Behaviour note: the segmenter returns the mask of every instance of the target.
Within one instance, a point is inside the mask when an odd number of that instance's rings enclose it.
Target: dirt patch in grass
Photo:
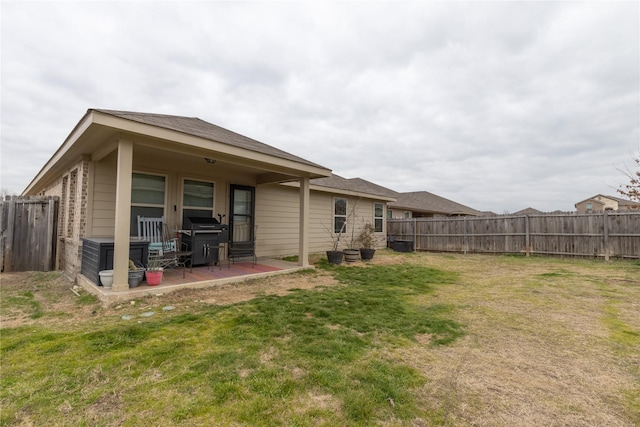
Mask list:
[[[1,298],[0,307],[0,328],[10,328],[33,324],[48,323],[53,319],[61,325],[80,323],[88,319],[94,318],[103,311],[97,302],[96,298],[86,293],[63,277],[60,272],[22,272],[18,273],[0,273],[0,294]],[[81,295],[76,295],[74,291]]]
[[[49,323],[54,316],[58,325],[65,327],[94,320],[102,316],[120,315],[129,311],[138,311],[159,305],[172,305],[179,309],[187,310],[191,307],[199,305],[230,305],[250,300],[261,295],[286,295],[293,289],[308,289],[335,286],[339,284],[329,272],[317,271],[312,273],[302,273],[283,276],[273,276],[265,279],[225,285],[202,289],[187,289],[164,295],[146,297],[140,300],[112,305],[104,307],[93,297],[77,286],[73,285],[58,272],[46,273],[23,272],[19,273],[1,273],[0,278],[0,288],[3,304],[0,314],[0,328],[10,328],[34,324]],[[41,317],[33,317],[37,306],[45,306],[47,314]]]
[[[265,279],[219,286],[207,289],[200,289],[180,291],[171,296],[167,295],[166,298],[174,302],[186,302],[190,301],[207,304],[224,305],[229,305],[250,300],[261,295],[287,295],[293,289],[310,289],[321,287],[335,286],[339,284],[330,273],[318,271],[311,274],[305,273],[282,276],[273,276]]]

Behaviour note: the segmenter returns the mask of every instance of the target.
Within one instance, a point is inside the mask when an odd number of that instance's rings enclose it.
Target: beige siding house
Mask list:
[[[259,258],[298,254],[300,266],[308,266],[308,253],[330,250],[332,229],[341,218],[336,213],[335,203],[357,206],[356,228],[365,222],[377,223],[380,243],[386,241],[386,229],[381,217],[387,202],[395,200],[391,191],[359,179],[349,180],[332,175],[330,169],[244,136],[196,118],[109,110],[89,109],[61,146],[24,191],[22,195],[56,195],[60,197],[58,257],[58,268],[73,280],[80,272],[83,237],[108,237],[114,240],[114,291],[127,290],[128,243],[137,235],[136,215],[164,217],[169,227],[176,231],[185,227],[185,218],[192,216],[212,217],[229,224],[231,239],[245,239],[247,229],[256,229],[256,251]]]
[[[334,175],[327,178],[311,179],[310,184],[309,229],[309,251],[313,253],[322,252],[331,248],[335,225],[335,204],[337,199],[346,202],[347,212],[352,214],[343,233],[341,248],[346,248],[352,235],[357,236],[366,223],[377,225],[376,240],[378,248],[386,245],[386,224],[384,217],[387,202],[394,200],[392,191],[360,179],[347,179]],[[270,184],[258,187],[256,202],[256,221],[259,231],[257,245],[265,256],[283,256],[297,253],[298,203],[299,183]]]
[[[575,204],[577,213],[585,213],[602,212],[606,210],[617,211],[624,211],[638,208],[639,203],[612,196],[608,196],[599,194],[597,195],[586,199]]]

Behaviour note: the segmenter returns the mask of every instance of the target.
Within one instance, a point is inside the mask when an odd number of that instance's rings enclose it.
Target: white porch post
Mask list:
[[[299,211],[300,215],[299,222],[300,226],[299,235],[299,258],[298,265],[305,267],[309,266],[309,215],[310,193],[310,181],[309,177],[300,177],[300,206]]]
[[[112,289],[115,291],[125,291],[129,289],[128,284],[128,268],[130,233],[130,214],[132,175],[133,144],[131,141],[120,139],[118,143],[115,215],[114,256],[114,272]]]

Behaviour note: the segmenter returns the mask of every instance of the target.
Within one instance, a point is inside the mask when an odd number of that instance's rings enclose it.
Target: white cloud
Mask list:
[[[571,209],[574,203],[596,193],[612,193],[622,177],[615,167],[625,161],[640,139],[639,37],[638,2],[547,2],[347,2],[21,2],[2,2],[2,187],[20,192],[73,128],[87,108],[106,108],[196,116],[312,160],[348,177],[359,176],[399,191],[427,190],[478,209],[500,212],[532,207],[544,210]]]

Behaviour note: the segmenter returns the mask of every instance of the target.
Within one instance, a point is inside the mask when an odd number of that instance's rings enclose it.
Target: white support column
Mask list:
[[[310,182],[309,177],[300,177],[300,203],[299,212],[300,216],[299,221],[300,226],[299,233],[299,256],[298,265],[305,267],[309,266],[309,228]]]
[[[130,235],[130,215],[132,176],[133,142],[120,139],[118,143],[115,215],[114,254],[114,262],[113,291],[126,291],[129,289],[128,284],[128,267]]]

